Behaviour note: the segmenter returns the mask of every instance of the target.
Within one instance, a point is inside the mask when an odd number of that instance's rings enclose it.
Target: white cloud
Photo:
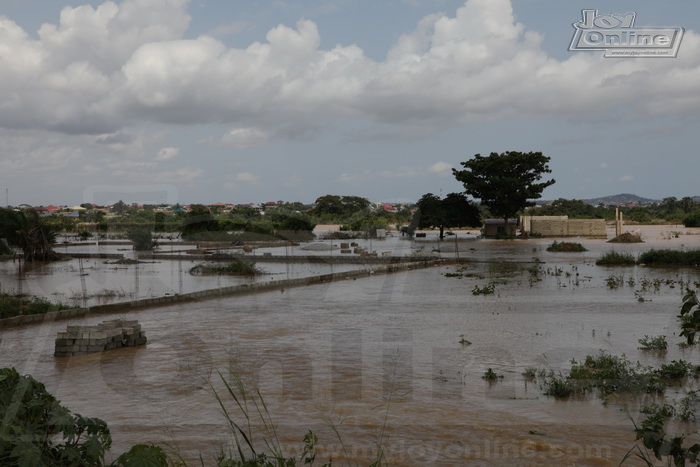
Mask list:
[[[260,177],[250,172],[241,172],[239,173],[232,174],[229,178],[232,182],[239,183],[257,184],[260,180]]]
[[[58,24],[43,24],[36,40],[7,18],[0,18],[0,128],[48,129],[69,134],[113,134],[136,122],[203,124],[214,122],[232,125],[235,129],[221,143],[239,147],[263,144],[272,133],[293,137],[314,135],[316,128],[354,116],[371,121],[428,130],[506,116],[535,116],[593,120],[613,110],[629,115],[672,114],[700,109],[700,36],[687,30],[677,60],[613,60],[594,53],[574,53],[564,61],[552,58],[539,47],[543,37],[515,21],[511,0],[468,0],[452,14],[432,14],[420,21],[414,31],[402,35],[380,63],[368,58],[360,47],[352,45],[321,49],[321,36],[315,22],[301,19],[294,27],[279,25],[269,31],[264,40],[239,49],[230,47],[210,36],[184,39],[190,20],[187,0],[125,0],[121,3],[107,2],[97,6],[64,7]],[[233,32],[241,25],[231,22]]]
[[[620,177],[619,181],[621,182],[625,182],[632,181],[636,178],[635,177],[631,175],[625,175],[621,177]]]
[[[155,157],[155,161],[162,162],[170,160],[178,156],[180,149],[173,147],[167,147],[160,150]]]
[[[255,128],[234,128],[222,137],[221,141],[221,145],[228,147],[239,149],[245,149],[263,145],[267,143],[268,139],[267,135],[262,131]]]
[[[451,175],[453,166],[448,163],[440,161],[430,166],[427,170],[429,173],[441,175]]]
[[[382,171],[380,175],[385,178],[411,178],[419,176],[421,174],[421,170],[419,169],[408,167],[402,167],[400,168],[396,168],[392,170],[388,170]]]

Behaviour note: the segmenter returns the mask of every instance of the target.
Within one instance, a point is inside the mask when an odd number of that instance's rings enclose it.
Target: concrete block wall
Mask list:
[[[532,220],[548,221],[551,220],[567,220],[569,216],[563,215],[565,216],[520,216],[520,222],[521,230],[526,233],[530,233],[532,228],[531,224]]]
[[[94,326],[67,326],[67,331],[58,333],[55,343],[55,357],[67,357],[105,351],[122,347],[128,347],[146,344],[147,340],[145,332],[141,330],[141,325],[135,320],[127,320],[117,319],[104,322]]]
[[[607,238],[607,234],[605,220],[601,219],[570,219],[566,220],[542,219],[532,218],[530,222],[531,228],[531,233],[538,234],[547,237],[577,237],[575,236],[594,238]]]
[[[564,219],[536,219],[532,218],[530,222],[531,233],[546,236],[568,236],[568,220]]]
[[[607,238],[607,233],[606,224],[604,219],[573,219],[568,221],[568,232],[569,236],[581,236],[586,237]]]

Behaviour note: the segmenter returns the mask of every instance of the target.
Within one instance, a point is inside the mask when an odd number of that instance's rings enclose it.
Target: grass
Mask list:
[[[626,253],[621,253],[614,251],[607,252],[600,258],[596,261],[596,265],[635,265],[637,262],[633,255]]]
[[[700,265],[700,249],[688,250],[682,250],[660,249],[660,250],[653,249],[639,255],[639,264],[651,265],[696,266]]]
[[[237,259],[228,263],[218,263],[200,264],[191,268],[189,272],[194,275],[229,275],[252,276],[260,273],[253,262],[244,260]]]
[[[27,315],[44,314],[49,312],[62,310],[71,308],[69,306],[61,304],[55,304],[45,299],[35,297],[31,298],[23,297],[2,293],[0,293],[0,319],[9,318],[16,316]]]
[[[547,251],[554,252],[583,252],[588,251],[581,243],[571,242],[560,242],[554,241],[547,249]]]

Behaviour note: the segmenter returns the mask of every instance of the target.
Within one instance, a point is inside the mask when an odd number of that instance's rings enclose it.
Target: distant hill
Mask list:
[[[597,198],[581,200],[587,203],[594,205],[607,204],[651,204],[658,203],[661,201],[642,197],[633,194],[624,193]]]
[[[611,195],[603,197],[587,199],[582,199],[580,200],[591,205],[612,204],[612,205],[619,204],[647,204],[660,203],[660,200],[657,200],[641,197],[635,194],[623,193],[621,194]],[[536,204],[549,204],[554,200],[538,200]],[[700,201],[700,197],[693,197],[696,198]]]

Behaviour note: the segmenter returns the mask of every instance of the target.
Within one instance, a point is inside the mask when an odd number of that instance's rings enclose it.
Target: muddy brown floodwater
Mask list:
[[[606,404],[595,395],[563,401],[543,395],[539,383],[526,380],[521,374],[528,366],[565,372],[573,360],[602,350],[653,366],[681,358],[698,364],[698,349],[679,349],[677,314],[683,287],[700,280],[697,269],[665,269],[638,267],[606,268],[594,266],[594,260],[613,246],[602,242],[579,240],[591,250],[582,254],[545,252],[549,240],[506,242],[479,241],[463,244],[460,255],[479,260],[464,267],[448,266],[132,312],[123,316],[139,320],[149,339],[146,346],[64,359],[53,358],[53,339],[66,325],[96,323],[110,317],[98,316],[1,331],[0,364],[34,376],[70,410],[107,421],[114,439],[112,458],[137,443],[150,442],[167,446],[194,465],[201,454],[207,465],[214,465],[217,451],[232,449],[232,437],[212,390],[216,389],[239,424],[244,420],[220,380],[234,373],[262,394],[281,445],[287,454],[300,453],[302,436],[310,429],[319,436],[319,457],[334,459],[334,464],[369,464],[380,443],[390,465],[489,465],[616,466],[635,442],[630,417],[639,420],[638,408],[651,397],[609,397]],[[638,338],[664,334],[671,345],[664,355],[639,350]],[[657,289],[639,290],[642,280],[669,279]],[[610,275],[623,276],[624,284],[616,289],[607,288],[605,280]],[[489,367],[504,378],[490,384],[481,377]],[[472,295],[472,289],[494,283],[494,294]],[[263,445],[263,427],[253,418],[257,444]],[[642,251],[651,245],[625,246],[616,250]],[[668,388],[667,399],[683,394],[682,388]],[[675,430],[694,431],[694,426],[673,425]],[[687,238],[685,244],[697,246],[697,237]],[[461,278],[444,276],[461,271]],[[531,268],[540,268],[536,281]],[[460,344],[462,336],[472,344]]]

